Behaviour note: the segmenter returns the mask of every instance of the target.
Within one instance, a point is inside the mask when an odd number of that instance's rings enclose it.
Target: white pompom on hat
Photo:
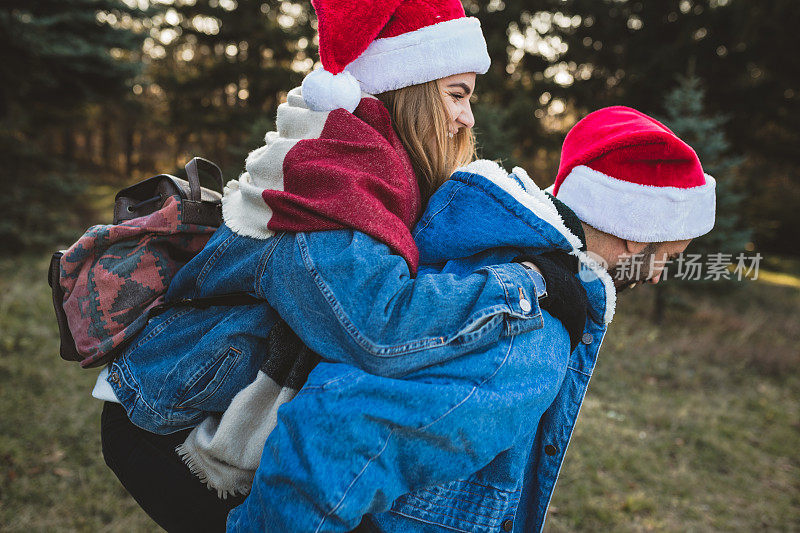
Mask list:
[[[343,108],[352,113],[358,105],[361,99],[361,88],[359,82],[349,72],[345,71],[335,75],[325,69],[316,69],[304,78],[301,89],[303,98],[310,109],[321,111],[327,111],[339,108]]]
[[[489,70],[490,60],[479,20],[466,16],[460,0],[312,0],[318,19],[320,60],[323,66],[308,75],[302,85],[303,98],[312,110],[329,111],[340,108],[353,112],[358,105],[362,91],[374,94],[422,83],[465,72],[485,73]]]

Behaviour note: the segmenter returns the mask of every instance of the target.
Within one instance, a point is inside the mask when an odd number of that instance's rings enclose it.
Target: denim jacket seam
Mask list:
[[[449,487],[439,487],[443,490],[479,496],[485,499],[501,502],[511,501],[518,502],[520,498],[512,499],[505,499],[489,497],[477,492],[473,492],[463,489],[455,488]],[[513,491],[509,491],[492,486],[476,484],[466,480],[457,480],[458,483],[469,483],[483,488],[487,488],[512,495],[521,492],[521,489],[517,489]],[[427,491],[432,487],[426,487]]]
[[[484,378],[479,385],[475,386],[458,402],[437,418],[426,424],[418,428],[418,430],[424,430],[436,423],[442,420],[471,398],[479,388],[485,384],[496,375],[507,362],[514,344],[514,339],[512,338],[504,357],[491,374]],[[392,429],[379,451],[369,459],[366,463],[345,489],[341,498],[337,504],[329,511],[324,515],[316,528],[314,533],[318,533],[328,517],[337,511],[342,506],[347,496],[349,491],[360,478],[369,466],[384,452],[396,429]]]
[[[510,278],[507,283],[497,270],[496,266],[487,266],[486,269],[493,273],[498,282],[504,291],[508,313],[512,317],[519,318],[527,320],[534,319],[542,314],[538,302],[538,298],[531,298],[532,302],[536,307],[527,312],[518,312],[512,303],[512,298],[508,290],[512,283]],[[525,279],[529,280],[533,287],[533,296],[537,294],[535,282],[527,273],[527,269],[523,266],[517,263],[509,263],[509,265],[516,266],[524,270]],[[506,324],[506,331],[508,328],[508,324]]]
[[[230,349],[220,360],[220,367],[227,366],[223,375],[217,380],[218,369],[214,375],[213,380],[217,381],[216,385],[211,391],[207,391],[208,386],[191,397],[182,399],[176,406],[175,409],[180,410],[190,409],[206,401],[214,396],[224,384],[228,377],[234,369],[241,356],[241,352],[234,349],[235,355],[232,361],[228,362],[230,355]],[[203,398],[197,399],[202,393]]]
[[[555,486],[562,470],[566,451],[564,448],[560,456],[560,461],[556,472],[551,481],[548,488],[549,494],[547,501],[544,507],[545,511],[549,508],[553,495]],[[566,441],[567,445],[568,445],[574,432],[587,390],[588,390],[588,380],[578,401],[579,401],[578,410],[573,418],[569,433],[567,436]],[[541,517],[540,532],[543,530],[546,517],[546,515],[539,517],[537,512],[537,519]]]
[[[446,528],[450,530],[459,532],[460,533],[470,533],[466,530],[462,529],[451,526],[433,522],[415,516],[411,516],[395,509],[391,509],[390,512],[408,518],[427,524],[433,525]],[[429,512],[430,511],[411,505],[413,507]],[[440,513],[432,513],[435,514],[442,514]],[[446,514],[441,516],[447,516]],[[476,525],[481,525],[479,524],[473,524]]]
[[[126,382],[126,386],[135,390],[137,395],[140,395],[140,386],[138,382],[132,374],[125,358],[120,358],[112,362],[112,371],[115,364],[120,370],[119,375],[121,379]]]
[[[419,497],[415,493],[412,497],[419,501],[440,507],[457,510],[461,514],[485,519],[494,520],[500,519],[505,512],[503,509],[488,508],[494,511],[500,512],[500,516],[491,516],[482,514],[442,503],[435,503]],[[457,520],[468,521],[458,517],[451,517]],[[464,500],[460,500],[469,503],[475,503]],[[414,506],[407,502],[404,503]]]
[[[297,240],[306,269],[311,275],[316,286],[331,309],[340,325],[360,347],[371,355],[378,357],[385,357],[381,352],[392,350],[405,350],[405,352],[395,355],[402,355],[410,350],[417,351],[423,349],[437,347],[435,343],[444,341],[444,337],[437,337],[425,339],[420,339],[390,346],[381,347],[359,332],[358,328],[344,311],[322,276],[315,266],[309,253],[307,244],[303,233],[297,233]]]
[[[219,351],[218,357],[209,357],[182,385],[176,392],[176,397],[181,399],[177,402],[182,405],[193,398],[183,399],[183,396],[189,392],[197,383],[211,368],[224,359],[232,352],[237,353],[234,362],[238,360],[242,353],[242,351],[232,346]],[[230,368],[226,374],[230,373]]]
[[[266,271],[274,252],[278,245],[282,240],[286,233],[287,232],[281,232],[272,237],[271,243],[264,251],[259,260],[259,267],[255,283],[254,292],[258,297],[266,300],[266,296],[264,294],[261,281]]]
[[[303,391],[322,390],[326,388],[335,383],[339,382],[348,378],[355,374],[359,374],[361,372],[356,369],[347,373],[328,380],[318,385],[305,385],[298,391],[297,396],[303,394]]]
[[[327,518],[339,509],[344,502],[349,491],[373,461],[379,457],[384,452],[396,430],[392,429],[386,438],[380,450],[368,460],[345,489],[342,496],[337,504],[330,509],[322,518],[313,533],[319,533]]]
[[[231,234],[221,243],[216,247],[214,251],[205,262],[197,277],[195,285],[195,296],[198,296],[201,292],[202,286],[209,273],[220,258],[225,252],[230,245],[232,241],[238,238],[238,236],[235,232],[231,231]]]
[[[435,217],[447,208],[454,199],[457,192],[467,185],[463,183],[460,183],[459,186],[455,187],[450,193],[447,199],[443,205],[434,213],[427,217],[423,226],[419,228],[413,233],[412,238],[416,241],[418,235],[425,229],[429,226]]]
[[[326,303],[330,306],[338,322],[360,347],[372,353],[369,347],[365,345],[365,341],[361,339],[357,332],[353,332],[352,329],[356,329],[354,325],[347,315],[340,309],[338,303],[319,272],[316,268],[309,252],[305,234],[301,232],[296,235],[297,244],[300,250],[304,265],[324,299]]]
[[[495,268],[491,266],[487,266],[486,269],[493,274],[496,279],[498,283],[502,288],[504,292],[506,303],[509,309],[512,309],[509,297],[508,289],[507,285],[503,280]]]
[[[439,503],[421,498],[415,493],[410,495],[415,499],[419,501],[440,507],[445,507],[449,509],[454,509],[460,513],[466,515],[475,516],[481,518],[487,518],[490,520],[497,520],[499,516],[490,516],[450,505],[446,505],[443,503]],[[447,500],[456,500],[475,505],[479,507],[485,507],[490,511],[494,511],[501,514],[499,515],[501,516],[506,512],[505,509],[498,509],[494,507],[487,507],[478,503],[467,500],[463,500],[456,498],[445,498],[440,499]],[[463,520],[459,518],[455,518],[458,520]]]
[[[134,407],[137,403],[141,402],[150,414],[154,415],[165,422],[169,422],[169,419],[160,414],[147,400],[141,392],[140,385],[131,372],[130,369],[125,361],[119,362],[116,363],[121,367],[120,379],[126,382],[126,386],[133,389],[135,392]],[[132,387],[130,382],[132,382],[133,386]]]
[[[593,373],[588,373],[575,367],[574,365],[568,363],[567,367],[568,369],[588,377],[592,377]]]
[[[512,491],[505,490],[494,487],[487,485],[485,485],[468,480],[460,480],[464,483],[467,483],[473,485],[484,488],[491,488],[495,490],[499,490],[506,493],[510,494],[514,494],[520,492],[521,492],[522,488],[518,488]]]
[[[483,267],[493,273],[499,283],[504,289],[508,311],[508,316],[504,321],[502,328],[504,337],[510,336],[520,333],[514,330],[514,324],[518,321],[523,321],[527,322],[538,319],[539,327],[543,326],[542,315],[542,311],[540,306],[538,297],[531,298],[529,302],[532,305],[531,310],[526,313],[521,310],[517,311],[511,302],[511,298],[507,289],[511,284],[510,280],[506,282],[497,270],[497,265]],[[535,282],[528,273],[528,269],[519,263],[507,263],[513,267],[519,268],[523,270],[525,277],[533,286],[533,295],[537,296],[536,286]]]
[[[485,508],[491,511],[505,512],[505,509],[493,507],[466,499],[453,496],[448,496],[437,494],[431,491],[429,487],[426,487],[420,491],[412,493],[413,497],[422,501],[436,505],[435,500],[450,500],[460,502],[462,502],[480,507]],[[506,500],[492,499],[499,504],[505,503],[506,504],[511,504],[518,503],[518,500]],[[419,492],[426,492],[435,498],[429,499],[418,496]],[[476,493],[468,493],[479,496],[483,498],[483,495]]]
[[[157,325],[144,337],[135,344],[129,353],[141,347],[164,331],[169,324],[173,322],[178,318],[189,312],[191,308],[186,306],[185,308],[176,310],[173,314]]]
[[[514,340],[512,337],[505,355],[503,359],[494,370],[491,374],[486,377],[477,385],[473,386],[472,390],[460,401],[436,419],[425,425],[420,427],[419,430],[424,430],[443,419],[456,409],[462,405],[474,395],[476,391],[484,385],[497,374],[500,370],[507,362],[514,344]]]
[[[320,273],[316,268],[308,251],[308,247],[303,234],[298,232],[297,238],[304,264],[327,303],[331,308],[339,323],[355,342],[370,355],[384,359],[395,358],[428,349],[432,349],[447,346],[460,336],[458,334],[481,317],[469,316],[464,325],[451,337],[438,336],[416,339],[391,345],[379,345],[361,333],[358,328],[343,310]],[[493,306],[490,310],[507,311],[512,310],[501,306]],[[506,301],[508,292],[504,284],[498,279],[506,295]],[[486,308],[478,313],[487,313]]]
[[[559,246],[546,236],[538,229],[532,226],[525,220],[519,219],[519,217],[511,212],[509,208],[502,203],[499,199],[494,196],[494,192],[487,195],[512,216],[516,218],[538,234],[542,239],[552,246],[557,247]],[[466,186],[469,186],[477,188],[485,192],[489,192],[477,184],[472,178],[476,176],[486,179],[485,176],[471,172],[465,172],[461,171],[459,179],[464,180],[464,175],[468,175],[470,177],[465,181],[460,182]]]
[[[411,503],[406,502],[406,505],[416,508],[431,514],[438,515],[454,520],[458,520],[464,522],[477,526],[485,527],[486,523],[479,523],[464,519],[460,519],[447,514],[420,507]],[[427,522],[427,523],[461,532],[468,533],[467,530],[459,529],[453,526],[432,522]],[[403,514],[403,516],[417,520],[418,518]],[[402,514],[396,511],[392,511],[398,514]]]
[[[166,422],[171,422],[169,418],[164,416],[152,405],[148,401],[145,395],[141,391],[141,386],[131,370],[126,357],[120,357],[114,362],[120,369],[120,378],[126,383],[126,387],[133,390],[135,395],[134,405],[140,402],[152,416],[153,415]],[[181,311],[172,316],[169,321],[178,316],[187,313],[188,309]],[[193,378],[198,373],[196,372]],[[226,352],[230,350],[229,348]]]
[[[458,340],[461,345],[465,345],[470,344],[486,336],[488,332],[498,327],[502,328],[503,316],[506,309],[503,305],[497,305],[490,308],[485,312],[470,317],[467,321],[467,326],[461,329],[448,343]],[[475,323],[486,317],[492,317],[488,321],[477,329],[468,333],[462,333],[467,329],[472,328]]]

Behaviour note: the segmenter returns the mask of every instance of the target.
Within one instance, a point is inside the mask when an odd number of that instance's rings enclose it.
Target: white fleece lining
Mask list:
[[[558,191],[557,198],[569,206],[581,220],[602,231],[624,239],[640,242],[663,242],[696,238],[709,232],[714,227],[715,209],[715,179],[705,174],[706,181],[705,185],[684,189],[673,187],[660,187],[633,183],[612,177],[585,166],[579,166],[574,168],[562,183]],[[613,205],[614,210],[607,209]]]
[[[175,449],[193,473],[210,488],[216,490],[220,498],[225,498],[229,495],[245,495],[249,493],[267,438],[277,423],[277,412],[280,406],[294,398],[298,391],[278,384],[263,371],[259,371],[255,380],[237,394],[222,415],[209,415],[190,433],[185,442]]]
[[[345,68],[361,83],[362,89],[368,93],[376,94],[434,80],[451,75],[469,72],[483,74],[487,72],[491,62],[479,20],[473,17],[463,17],[427,26],[398,36],[374,40],[365,51]]]
[[[568,229],[553,203],[541,189],[534,183],[525,170],[519,167],[514,167],[513,172],[523,182],[524,187],[519,185],[500,165],[493,161],[485,160],[477,160],[457,170],[482,175],[498,186],[538,217],[549,224],[566,238],[572,249],[570,253],[578,258],[582,265],[600,279],[603,283],[606,296],[606,305],[604,319],[606,325],[611,322],[615,313],[616,303],[616,288],[611,277],[603,266],[594,261],[585,253],[580,250],[581,244],[580,239]]]
[[[273,212],[260,194],[265,190],[284,191],[283,163],[286,156],[299,140],[319,138],[325,126],[329,113],[310,110],[303,99],[301,89],[297,87],[288,92],[287,101],[278,107],[276,126],[277,131],[268,132],[265,136],[265,145],[253,150],[247,157],[245,166],[246,170],[239,179],[230,181],[225,187],[222,202],[223,219],[228,227],[237,234],[265,240],[275,234],[268,228]]]

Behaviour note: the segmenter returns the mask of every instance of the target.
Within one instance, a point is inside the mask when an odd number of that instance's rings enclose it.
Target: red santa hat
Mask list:
[[[559,170],[552,193],[571,208],[582,221],[602,231],[624,239],[640,242],[660,242],[691,239],[708,233],[715,224],[715,179],[704,173],[696,152],[664,125],[649,116],[627,107],[610,107],[591,113],[576,124],[568,134],[563,145]]]
[[[361,91],[375,94],[466,72],[486,73],[491,63],[478,19],[466,16],[460,0],[312,0],[317,15],[320,57],[323,68],[314,71],[304,79],[302,89],[304,99],[311,109],[323,112],[343,107],[352,112],[361,100]]]

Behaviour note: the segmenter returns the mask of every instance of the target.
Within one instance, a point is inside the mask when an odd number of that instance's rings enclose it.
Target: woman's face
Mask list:
[[[462,128],[472,128],[475,122],[470,103],[470,98],[474,90],[476,79],[476,73],[463,73],[441,78],[436,81],[449,118],[448,127],[449,136],[452,137]]]

